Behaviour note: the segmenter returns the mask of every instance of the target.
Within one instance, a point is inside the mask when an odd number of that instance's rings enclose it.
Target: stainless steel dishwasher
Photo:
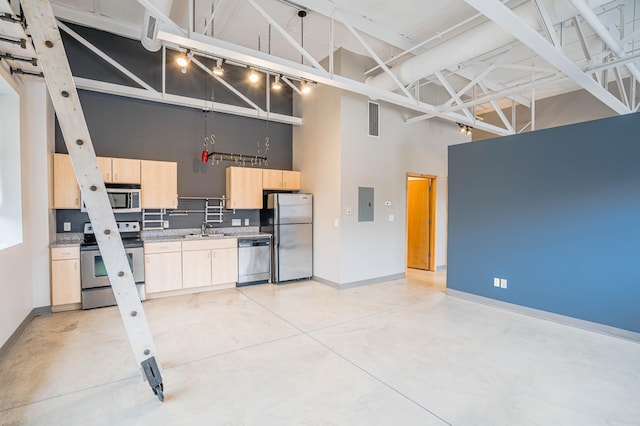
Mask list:
[[[267,234],[266,236],[238,237],[238,287],[243,286],[268,282],[270,277],[271,251],[271,239]]]

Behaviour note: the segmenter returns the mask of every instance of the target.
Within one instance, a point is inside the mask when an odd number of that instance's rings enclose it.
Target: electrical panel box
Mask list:
[[[374,188],[368,187],[358,187],[358,222],[373,221],[374,219]]]

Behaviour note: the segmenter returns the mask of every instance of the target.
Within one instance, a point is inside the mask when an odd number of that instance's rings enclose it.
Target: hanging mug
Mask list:
[[[209,154],[207,150],[206,149],[202,151],[202,155],[201,158],[203,163],[207,163],[209,158]]]

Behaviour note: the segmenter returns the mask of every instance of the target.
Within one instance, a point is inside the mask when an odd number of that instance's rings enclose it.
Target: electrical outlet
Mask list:
[[[352,208],[348,207],[347,209],[346,207],[346,212],[347,216],[351,216],[352,214]]]
[[[244,219],[244,224],[245,226],[249,226],[249,219],[247,218]]]
[[[498,278],[494,278],[493,281],[493,285],[496,287],[500,287],[500,279]]]
[[[71,230],[71,223],[69,222],[65,222],[64,221],[63,226],[64,231],[68,231],[67,232]]]
[[[241,226],[241,219],[232,219],[232,226]]]
[[[169,227],[169,221],[167,220],[165,220],[163,224],[164,229],[168,229]]]
[[[339,227],[339,220],[338,218],[334,218],[334,227]]]
[[[507,287],[507,279],[500,279],[500,287],[506,289]]]
[[[394,222],[395,219],[393,214],[389,214],[388,217],[388,221],[390,222]]]

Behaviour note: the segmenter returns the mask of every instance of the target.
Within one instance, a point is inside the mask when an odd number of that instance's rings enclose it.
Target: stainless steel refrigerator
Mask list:
[[[312,259],[313,255],[312,240],[312,229],[313,215],[312,202],[313,198],[311,194],[278,193],[272,193],[267,195],[267,208],[262,213],[262,231],[273,233],[272,256],[272,283],[280,283],[295,280],[308,279],[312,278]]]

